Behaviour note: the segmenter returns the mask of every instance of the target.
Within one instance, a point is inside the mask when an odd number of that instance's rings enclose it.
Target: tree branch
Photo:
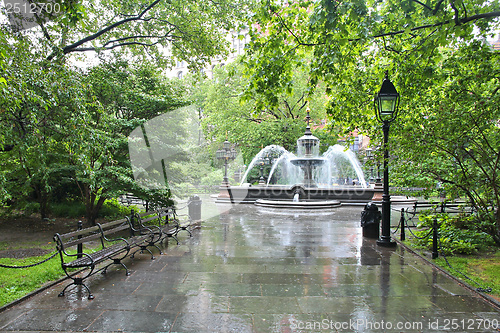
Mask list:
[[[77,48],[80,46],[90,41],[94,40],[117,27],[118,27],[129,22],[143,20],[143,16],[150,10],[158,4],[161,0],[155,0],[149,5],[141,12],[137,15],[129,17],[114,23],[102,29],[97,32],[82,39],[76,42],[66,46],[62,50],[63,54],[67,54],[73,52],[80,51],[83,49],[90,50],[94,50],[97,48]],[[48,60],[54,59],[53,58],[57,54],[53,52],[48,58]]]
[[[464,19],[460,20],[460,23],[466,23],[477,20],[491,18],[500,17],[500,11],[495,11],[493,12],[479,14],[464,18]],[[433,24],[425,25],[417,27],[411,29],[411,31],[416,31],[425,29],[430,28],[439,27],[453,22],[455,21],[449,20],[445,20],[447,21],[440,22]],[[405,33],[404,29],[399,31],[389,32],[377,35],[371,36],[371,38],[378,38],[388,36],[392,36]],[[357,41],[362,38],[357,38],[355,39],[351,39],[348,41]]]
[[[425,4],[417,0],[412,0],[412,1],[417,3],[419,4],[430,11],[432,11],[432,8],[431,8]]]
[[[459,24],[463,24],[482,19],[489,19],[493,18],[500,17],[500,11],[495,11],[491,12],[485,13],[475,15],[461,19],[458,19]],[[448,20],[432,24],[424,25],[412,28],[409,32],[413,32],[430,28],[435,28],[443,26],[457,21],[453,20]],[[387,32],[366,37],[373,39],[399,35],[405,33],[405,30],[396,30],[398,31]],[[310,43],[304,43],[297,39],[296,39],[301,46],[315,46],[326,45],[328,42]],[[347,40],[351,42],[360,41],[366,38],[352,38]]]
[[[112,45],[114,46],[104,47],[97,47],[77,48],[72,51],[73,52],[85,52],[89,51],[106,50],[110,50],[119,47],[134,45],[144,46],[146,47],[150,47],[158,44],[161,41],[158,41],[153,43],[133,42],[128,42]]]
[[[252,118],[245,118],[246,120],[258,123],[258,124],[262,123],[263,120],[259,118],[256,119]]]
[[[107,47],[107,45],[114,43],[121,42],[132,39],[151,39],[155,38],[162,39],[166,39],[170,36],[169,35],[174,29],[170,29],[166,34],[162,36],[150,35],[141,35],[125,37],[112,40],[108,41],[102,45],[104,46],[102,47]],[[175,36],[171,36],[173,38],[175,38]]]
[[[459,12],[454,3],[454,1],[450,1],[450,5],[451,7],[454,11],[454,17],[455,25],[460,25],[461,23],[460,24]]]
[[[443,0],[440,0],[436,5],[434,9],[432,14],[435,15],[436,15],[440,8],[442,3],[443,3]]]
[[[297,42],[299,45],[306,46],[314,46],[317,44],[313,43],[306,43],[302,42],[299,38],[285,23],[280,15],[274,11],[271,12],[279,19],[280,23],[280,25],[290,33]],[[325,44],[323,43],[322,43],[320,44]]]

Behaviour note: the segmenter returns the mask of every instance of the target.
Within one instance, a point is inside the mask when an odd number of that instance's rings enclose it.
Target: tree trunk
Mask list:
[[[40,201],[40,210],[41,218],[44,219],[48,218],[49,214],[49,209],[48,196],[43,196]]]
[[[91,190],[87,184],[84,184],[84,194],[85,196],[84,201],[86,212],[86,218],[88,222],[92,225],[96,225],[96,220],[98,216],[99,212],[103,205],[106,199],[104,196],[97,196],[97,194]]]
[[[493,237],[497,245],[500,246],[500,207],[497,207],[495,214],[496,230],[496,238],[495,236]]]
[[[39,212],[41,216],[41,219],[45,219],[49,217],[49,194],[45,191],[39,186],[35,186],[35,191],[39,205]]]

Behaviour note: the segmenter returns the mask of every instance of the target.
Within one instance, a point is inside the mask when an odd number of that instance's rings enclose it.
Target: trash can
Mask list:
[[[372,238],[378,239],[380,234],[380,229],[381,213],[378,209],[377,204],[370,202],[365,205],[364,209],[361,214],[361,226],[363,229],[363,237]]]
[[[202,201],[198,195],[193,195],[195,196],[190,197],[188,207],[188,212],[190,220],[194,221],[199,220],[201,220],[201,209]]]

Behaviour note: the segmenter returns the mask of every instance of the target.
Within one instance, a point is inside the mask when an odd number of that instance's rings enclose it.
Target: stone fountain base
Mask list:
[[[377,193],[382,193],[382,189],[366,188],[351,186],[340,186],[326,188],[324,187],[307,187],[300,185],[289,186],[281,185],[271,185],[267,186],[231,186],[225,189],[230,196],[218,196],[216,202],[221,203],[244,203],[253,204],[260,199],[264,199],[274,201],[288,201],[293,204],[297,204],[297,202],[293,202],[294,195],[299,192],[299,202],[330,201],[336,201],[345,204],[365,204],[373,200]]]
[[[254,202],[256,206],[273,208],[294,209],[306,209],[304,210],[313,209],[323,209],[339,207],[341,204],[341,202],[336,200],[331,200],[309,201],[300,201],[296,202],[288,200],[274,200],[262,199],[258,199]]]

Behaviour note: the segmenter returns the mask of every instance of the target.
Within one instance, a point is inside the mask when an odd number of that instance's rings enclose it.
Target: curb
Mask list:
[[[436,269],[448,277],[475,294],[480,297],[488,303],[499,310],[500,310],[500,302],[489,295],[484,293],[478,292],[476,288],[456,277],[452,275],[444,269],[428,259],[428,258],[422,255],[401,242],[401,241],[393,237],[392,239],[394,240],[402,247],[406,250],[415,255],[421,259],[429,265]]]

